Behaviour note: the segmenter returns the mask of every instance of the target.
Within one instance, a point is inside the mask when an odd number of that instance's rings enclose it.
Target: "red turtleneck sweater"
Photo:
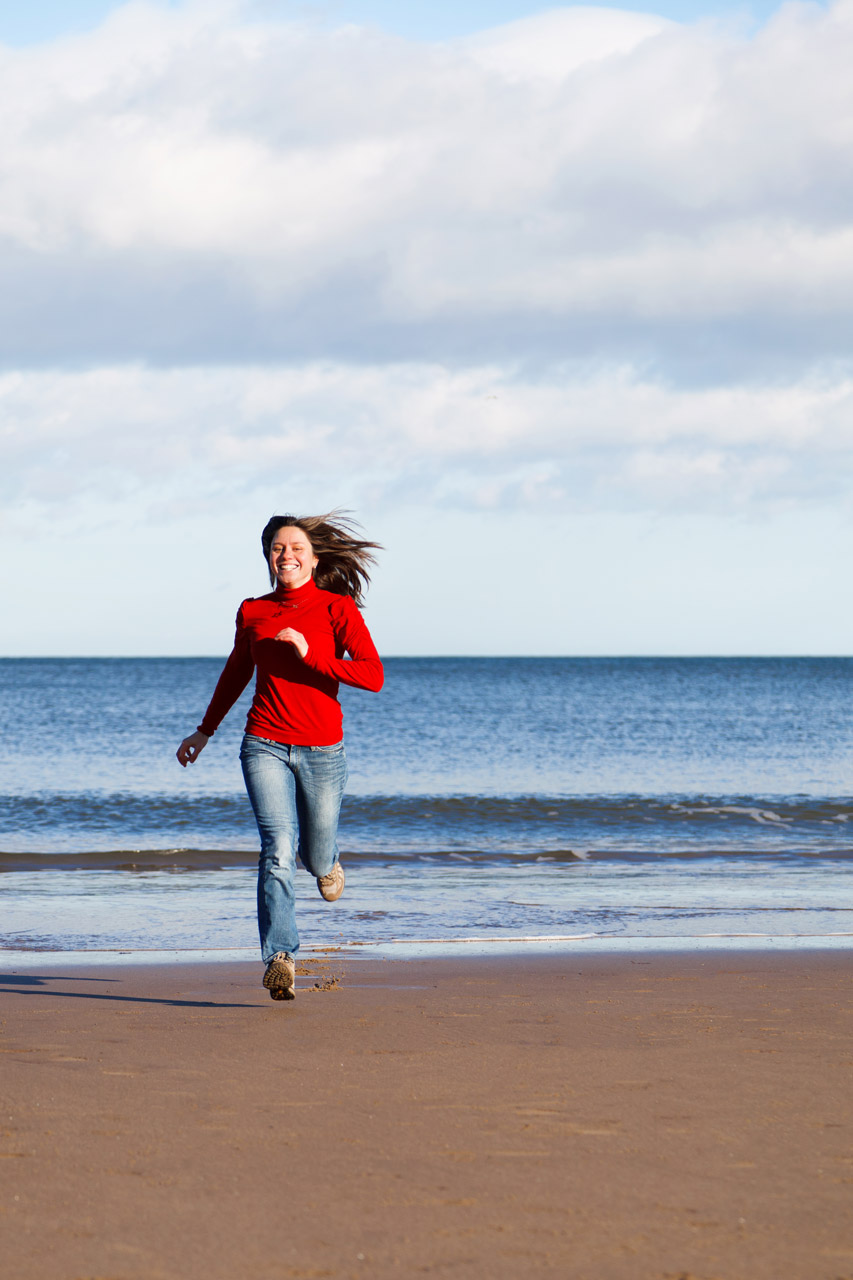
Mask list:
[[[297,589],[278,588],[271,594],[243,601],[237,614],[235,642],[199,729],[210,737],[246,687],[257,667],[256,689],[245,732],[283,743],[317,746],[333,745],[342,738],[342,711],[337,698],[339,682],[374,691],[381,689],[384,677],[381,661],[360,613],[352,598],[319,589],[312,579]],[[286,626],[303,633],[310,647],[303,660],[291,644],[273,639]]]

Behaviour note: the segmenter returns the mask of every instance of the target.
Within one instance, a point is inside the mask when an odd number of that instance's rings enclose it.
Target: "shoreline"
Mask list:
[[[362,864],[352,870],[345,896],[333,905],[322,901],[310,876],[300,873],[296,885],[300,931],[305,942],[386,948],[388,954],[434,950],[529,945],[522,939],[544,939],[530,946],[556,945],[588,950],[687,950],[726,947],[853,947],[853,909],[850,905],[850,861],[703,862],[670,860],[640,864],[589,860],[558,867],[546,862],[481,866],[453,861],[424,871],[423,864]],[[249,868],[210,872],[61,871],[21,873],[2,880],[6,902],[0,944],[10,951],[71,951],[93,947],[114,954],[147,950],[238,951],[257,946],[254,874]]]
[[[696,935],[552,935],[536,937],[494,938],[484,937],[318,943],[302,945],[300,958],[338,954],[345,958],[386,959],[404,962],[447,959],[458,960],[539,956],[598,958],[653,956],[760,954],[798,956],[825,953],[837,955],[853,951],[853,933],[843,932],[805,935],[773,935],[752,933]],[[258,947],[125,948],[51,949],[19,949],[0,946],[0,970],[33,969],[51,961],[80,970],[96,966],[179,965],[238,963],[261,963]]]
[[[514,1280],[524,1272],[585,1280],[844,1280],[853,1275],[852,957],[844,951],[559,952],[407,958],[306,948],[300,956],[296,1001],[273,1003],[260,986],[260,960],[134,964],[114,954],[109,964],[74,965],[57,953],[28,953],[37,962],[14,974],[1,955],[5,1116],[1,1155],[7,1270],[16,1279],[176,1280],[203,1274],[213,1280],[423,1275]]]

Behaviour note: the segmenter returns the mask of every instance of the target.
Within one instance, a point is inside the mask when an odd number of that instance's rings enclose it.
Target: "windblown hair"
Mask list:
[[[261,535],[263,553],[269,569],[271,585],[275,586],[276,578],[270,566],[270,555],[275,533],[282,527],[297,527],[307,535],[318,562],[313,574],[317,587],[331,592],[352,597],[358,608],[364,607],[364,594],[370,582],[368,568],[377,561],[372,551],[382,549],[380,544],[365,540],[359,536],[364,530],[341,509],[336,509],[321,516],[274,515],[269,519]]]

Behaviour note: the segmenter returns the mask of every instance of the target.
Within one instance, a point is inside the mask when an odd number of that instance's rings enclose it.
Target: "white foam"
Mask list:
[[[730,814],[743,815],[762,825],[772,824],[783,827],[789,828],[791,824],[773,811],[756,807],[732,805],[712,805],[697,807],[689,807],[676,804],[669,805],[671,810],[691,816],[696,815]]]

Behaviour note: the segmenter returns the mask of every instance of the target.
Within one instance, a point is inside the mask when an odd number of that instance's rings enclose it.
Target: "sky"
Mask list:
[[[225,654],[240,599],[267,590],[258,534],[272,512],[350,509],[385,547],[368,600],[367,621],[383,654],[624,654],[851,653],[853,624],[846,570],[853,556],[853,166],[853,3],[544,8],[530,3],[241,2],[8,4],[0,0],[0,552],[4,583],[0,654]]]
[[[348,23],[369,26],[413,40],[442,41],[471,34],[556,8],[529,0],[345,0],[256,0],[240,6],[242,12],[257,19],[312,20],[330,30]],[[17,47],[90,31],[120,6],[113,0],[33,0],[25,5],[18,0],[0,0],[0,42]],[[729,13],[750,26],[765,21],[778,7],[774,0],[754,0],[750,3],[715,4],[710,0],[666,0],[651,8],[641,0],[618,7],[634,12],[652,12],[679,22],[688,22]],[[179,0],[162,0],[161,9],[180,9]]]

